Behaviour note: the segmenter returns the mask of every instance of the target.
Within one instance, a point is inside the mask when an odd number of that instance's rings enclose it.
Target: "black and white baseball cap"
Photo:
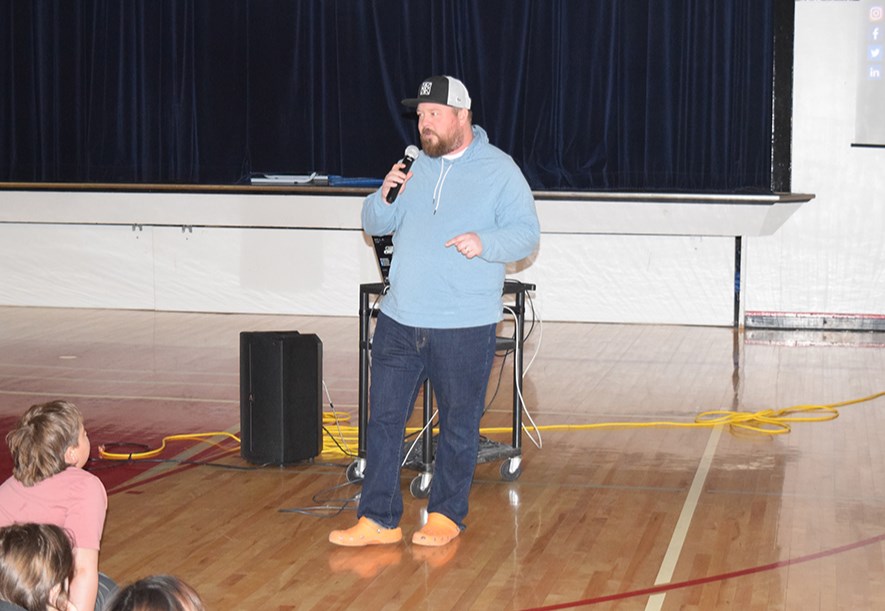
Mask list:
[[[401,103],[408,107],[416,107],[421,103],[434,103],[446,105],[456,108],[471,109],[471,100],[464,84],[459,80],[450,76],[440,75],[430,77],[424,80],[419,87],[418,97],[405,99]]]

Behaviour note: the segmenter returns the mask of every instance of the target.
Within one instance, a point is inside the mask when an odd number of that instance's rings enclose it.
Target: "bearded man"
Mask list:
[[[472,124],[471,99],[463,82],[448,75],[430,77],[420,84],[418,97],[402,100],[403,105],[416,109],[422,151],[412,165],[394,164],[378,190],[364,199],[361,224],[368,235],[393,235],[394,253],[389,275],[389,287],[381,302],[371,350],[370,412],[366,432],[366,461],[356,526],[330,533],[330,542],[348,547],[401,542],[403,505],[400,481],[405,426],[424,381],[429,378],[438,404],[439,430],[425,524],[411,536],[414,545],[445,546],[462,532],[468,511],[468,499],[479,448],[479,429],[495,347],[495,329],[502,316],[502,294],[506,264],[528,257],[538,245],[540,233],[533,195],[520,169],[507,154],[491,144],[484,129]]]

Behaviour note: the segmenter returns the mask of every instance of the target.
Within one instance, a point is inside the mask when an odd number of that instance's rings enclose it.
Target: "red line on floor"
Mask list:
[[[174,466],[158,474],[133,482],[136,477],[160,463],[163,459],[156,459],[121,461],[118,466],[122,469],[129,467],[136,467],[136,472],[124,474],[124,476],[110,486],[106,486],[108,490],[108,495],[118,494],[167,477],[178,474],[185,470],[203,465],[199,464],[211,462],[228,456],[237,449],[219,450],[215,448],[207,448],[207,449]],[[114,468],[113,461],[107,460],[102,470],[110,470]],[[99,470],[95,475],[106,475]],[[176,459],[171,459],[167,462],[174,462]]]
[[[717,575],[656,586],[648,588],[571,602],[548,606],[530,608],[523,611],[548,611],[586,606],[604,602],[608,602],[652,594],[725,580],[811,561],[845,552],[877,543],[885,540],[885,533],[876,536],[838,547],[794,558]]]

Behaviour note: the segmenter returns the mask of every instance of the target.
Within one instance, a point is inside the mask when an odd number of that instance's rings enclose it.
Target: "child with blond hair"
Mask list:
[[[98,571],[99,552],[107,508],[107,495],[103,484],[96,476],[83,469],[88,460],[91,448],[80,411],[71,403],[61,400],[32,405],[6,437],[13,461],[13,474],[0,487],[0,527],[18,523],[48,523],[62,528],[70,535],[73,548],[74,572],[70,585],[70,601],[79,611],[100,610],[116,588],[114,582]]]

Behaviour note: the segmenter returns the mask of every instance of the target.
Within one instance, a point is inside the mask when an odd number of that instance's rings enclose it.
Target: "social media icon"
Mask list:
[[[868,80],[881,80],[882,76],[882,70],[881,66],[868,66],[868,72],[867,76]]]
[[[880,21],[883,19],[883,15],[885,15],[885,10],[883,10],[883,6],[878,5],[870,7],[869,13],[869,17],[870,21]]]
[[[870,29],[870,34],[869,38],[873,41],[878,41],[882,38],[881,27],[879,26],[875,26]]]
[[[868,49],[867,59],[871,61],[882,61],[883,57],[883,49],[882,45],[870,45]]]

